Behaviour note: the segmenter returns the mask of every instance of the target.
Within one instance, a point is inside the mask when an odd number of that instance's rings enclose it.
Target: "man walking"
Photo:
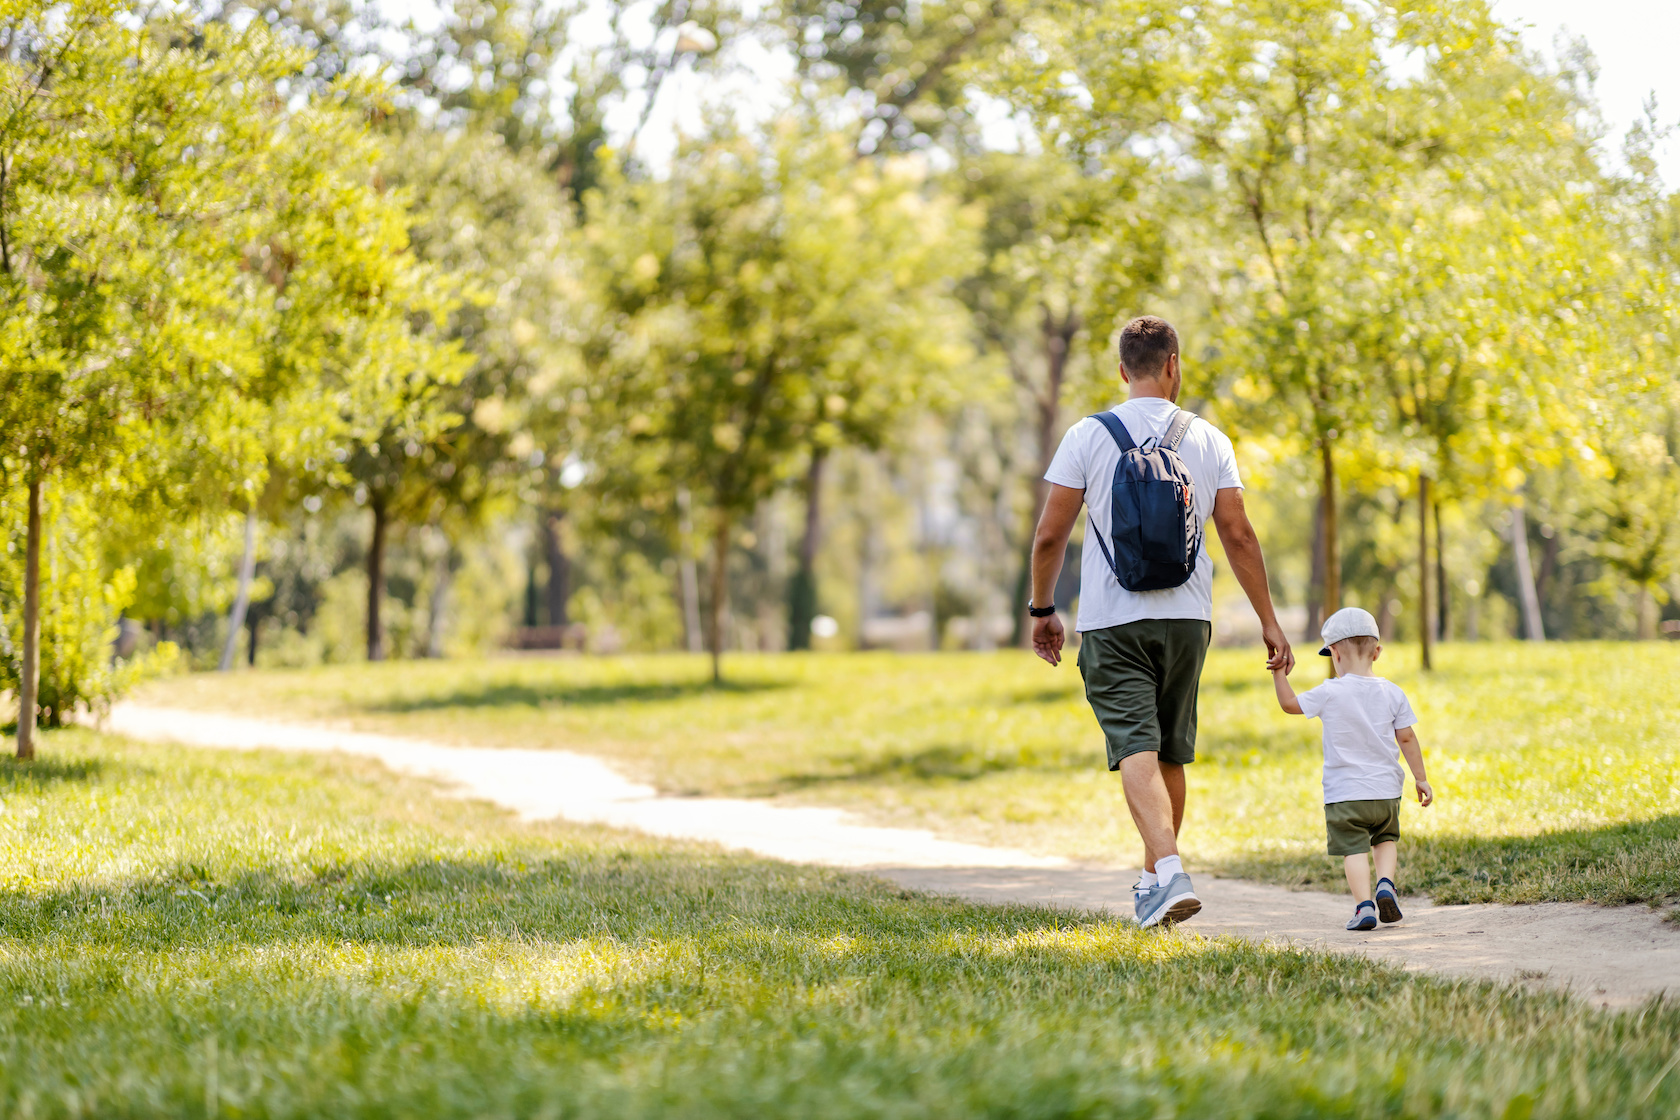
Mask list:
[[[1186,795],[1184,766],[1194,760],[1199,680],[1211,635],[1212,566],[1201,537],[1210,514],[1233,572],[1261,621],[1269,668],[1293,669],[1294,657],[1273,610],[1261,549],[1244,509],[1241,483],[1231,441],[1213,425],[1176,408],[1182,377],[1175,329],[1157,316],[1143,316],[1128,323],[1121,335],[1118,359],[1129,398],[1105,416],[1084,418],[1067,432],[1044,478],[1052,485],[1032,546],[1032,613],[1034,651],[1053,667],[1060,664],[1065,632],[1051,600],[1069,536],[1083,505],[1088,507],[1092,528],[1083,551],[1078,626],[1082,638],[1077,659],[1091,706],[1106,737],[1109,769],[1120,771],[1128,807],[1144,844],[1144,876],[1135,889],[1134,908],[1141,926],[1169,925],[1193,916],[1202,908],[1176,851]],[[1125,520],[1186,516],[1191,538],[1176,574],[1142,566],[1128,551],[1133,540],[1149,540],[1148,529],[1115,540],[1113,521],[1117,507]],[[1177,484],[1187,510],[1126,497],[1162,480]],[[1140,480],[1136,491],[1117,484],[1116,471],[1129,454],[1124,481]]]

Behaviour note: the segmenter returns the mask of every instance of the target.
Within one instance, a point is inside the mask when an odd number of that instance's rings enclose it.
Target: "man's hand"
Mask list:
[[[1032,641],[1034,652],[1053,667],[1060,664],[1065,635],[1063,625],[1058,614],[1045,617],[1032,619]]]
[[[1286,676],[1294,670],[1295,661],[1290,644],[1281,627],[1274,621],[1262,627],[1262,635],[1268,651],[1267,669],[1271,671],[1281,670]]]
[[[1421,807],[1427,807],[1431,805],[1434,799],[1432,787],[1428,781],[1423,779],[1418,779],[1415,783],[1418,799]]]

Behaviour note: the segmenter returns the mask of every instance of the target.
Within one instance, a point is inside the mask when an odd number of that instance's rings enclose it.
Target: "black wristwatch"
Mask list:
[[[1057,609],[1054,603],[1042,608],[1035,607],[1029,599],[1028,610],[1029,616],[1036,618],[1042,618],[1051,616],[1055,614]]]

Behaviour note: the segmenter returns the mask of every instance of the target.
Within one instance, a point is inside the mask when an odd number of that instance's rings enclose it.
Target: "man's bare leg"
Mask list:
[[[1160,765],[1156,752],[1138,752],[1121,760],[1121,773],[1127,805],[1144,845],[1146,871],[1154,872],[1157,858],[1177,854],[1176,842],[1177,828],[1182,819],[1184,792],[1183,766]],[[1168,768],[1178,772],[1169,781]],[[1176,798],[1172,792],[1176,785]]]
[[[1186,784],[1185,767],[1181,764],[1161,762],[1158,766],[1168,791],[1172,806],[1172,819],[1175,842],[1181,831],[1185,808],[1186,796]]]

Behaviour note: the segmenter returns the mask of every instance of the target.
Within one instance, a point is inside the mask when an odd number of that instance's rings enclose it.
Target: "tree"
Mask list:
[[[172,514],[221,505],[232,491],[250,509],[274,463],[294,464],[330,447],[331,420],[341,409],[364,416],[388,413],[392,389],[364,355],[401,356],[417,343],[404,286],[415,277],[401,235],[402,210],[373,183],[363,135],[376,84],[348,77],[328,88],[288,97],[286,84],[307,67],[305,52],[285,45],[261,22],[241,30],[164,15],[130,24],[95,4],[26,10],[5,27],[8,58],[0,146],[7,179],[0,203],[0,287],[8,323],[0,365],[0,457],[28,491],[27,555],[39,557],[41,491],[49,482],[98,490],[105,498]],[[26,562],[19,750],[26,758],[34,747],[39,562]]]
[[[949,284],[967,263],[970,236],[953,207],[922,195],[924,175],[914,163],[875,164],[855,160],[851,137],[824,130],[808,115],[779,119],[762,143],[724,128],[683,150],[670,182],[631,182],[610,173],[603,189],[589,196],[585,240],[591,280],[604,308],[588,357],[609,423],[600,434],[592,460],[636,463],[619,477],[686,483],[709,514],[712,562],[708,633],[714,679],[720,678],[727,567],[734,530],[785,477],[805,448],[878,443],[895,417],[924,401],[933,377],[962,358]]]
[[[1353,286],[1369,293],[1360,347],[1367,363],[1383,372],[1394,407],[1383,426],[1412,453],[1418,503],[1418,609],[1425,668],[1429,666],[1431,629],[1446,634],[1449,602],[1441,524],[1442,503],[1482,500],[1508,492],[1526,471],[1554,465],[1592,445],[1587,417],[1618,349],[1599,333],[1626,318],[1605,265],[1615,258],[1615,237],[1603,233],[1605,219],[1618,207],[1615,192],[1595,163],[1589,134],[1561,125],[1586,109],[1563,75],[1535,69],[1506,32],[1485,34],[1474,49],[1433,54],[1413,93],[1423,97],[1415,113],[1439,141],[1440,154],[1399,193],[1381,201],[1370,241],[1383,249]],[[1437,612],[1430,618],[1427,519],[1435,518]],[[1527,622],[1532,635],[1541,633],[1536,616]],[[1593,345],[1578,345],[1583,335],[1596,337]],[[1575,323],[1577,307],[1591,323]]]
[[[261,220],[249,197],[275,123],[272,86],[298,60],[275,47],[260,26],[238,35],[223,27],[195,29],[165,20],[124,27],[102,3],[22,4],[0,21],[0,169],[0,313],[8,324],[0,348],[0,460],[27,491],[18,754],[33,757],[38,675],[42,490],[51,484],[117,476],[130,485],[148,460],[147,439],[177,426],[191,427],[231,393],[256,386],[260,376],[242,343],[244,298],[239,252]]]
[[[365,116],[345,109],[344,95],[357,90],[343,82],[287,114],[286,144],[272,152],[254,189],[266,221],[261,235],[243,247],[242,268],[259,292],[250,313],[254,350],[261,364],[259,391],[242,396],[240,426],[259,439],[258,451],[231,480],[231,505],[245,507],[245,542],[221,666],[228,669],[249,602],[259,521],[281,519],[313,485],[344,479],[350,455],[337,460],[332,453],[372,418],[390,419],[397,429],[410,430],[418,423],[406,380],[375,367],[404,360],[451,369],[453,352],[426,337],[449,298],[410,250],[405,229],[411,198],[378,173],[383,151]],[[218,493],[208,501],[218,507],[227,499]],[[212,422],[226,424],[227,412],[219,412]]]
[[[1001,50],[1017,32],[1024,5],[1017,0],[939,0],[913,5],[894,0],[866,0],[841,6],[818,0],[787,0],[764,11],[763,23],[784,31],[803,75],[841,96],[856,94],[851,100],[863,118],[858,135],[859,152],[918,150],[968,127],[975,62]]]

